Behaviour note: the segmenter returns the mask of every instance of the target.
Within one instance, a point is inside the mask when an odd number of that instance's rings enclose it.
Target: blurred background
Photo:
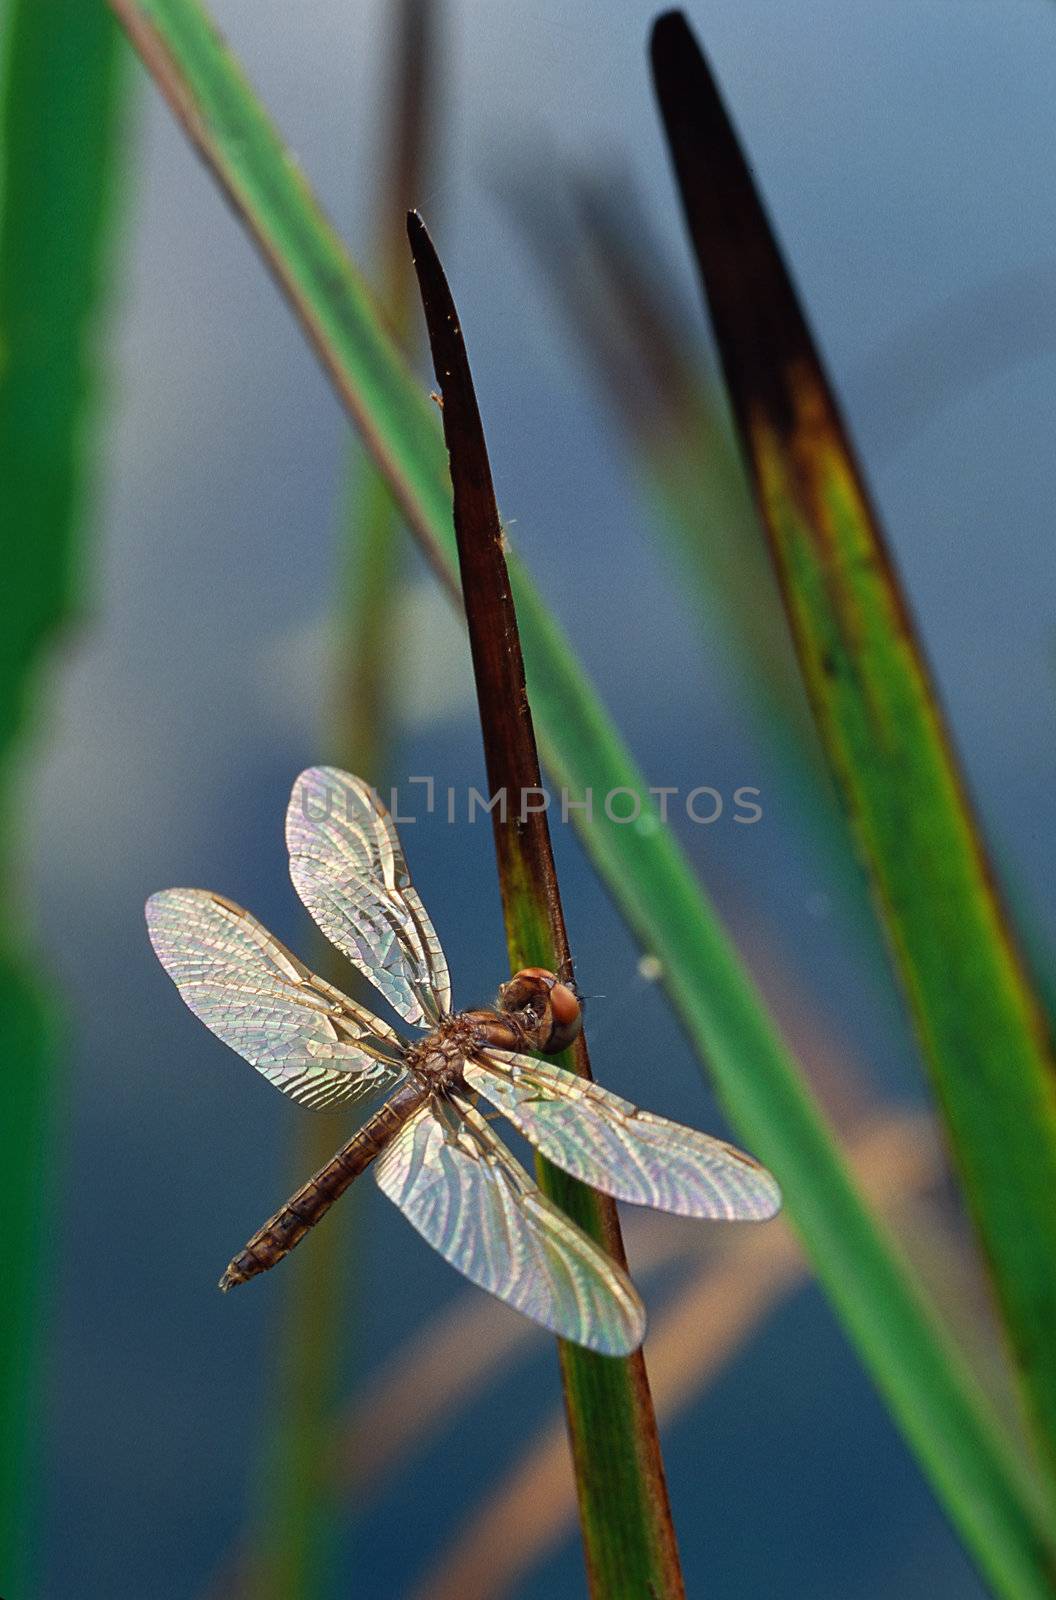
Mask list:
[[[307,1172],[304,1118],[187,1013],[148,948],[141,905],[153,889],[191,883],[237,898],[311,962],[319,950],[286,876],[282,814],[295,773],[335,750],[339,600],[346,593],[362,483],[339,407],[284,303],[138,63],[125,61],[116,229],[99,347],[104,371],[74,626],[47,664],[18,775],[24,929],[61,1014],[57,1173],[40,1338],[44,1373],[40,1595],[163,1600],[268,1592],[245,1554],[304,1536],[304,1479],[292,1486],[290,1369],[325,1364],[325,1412],[348,1426],[318,1466],[310,1568],[279,1594],[376,1597],[500,1593],[528,1600],[585,1593],[581,1553],[562,1499],[561,1453],[536,1454],[558,1411],[554,1342],[465,1286],[367,1182],[302,1250],[275,1275],[223,1299],[214,1283],[231,1255]],[[744,553],[708,596],[689,581],[677,550],[689,519],[707,546],[709,515],[663,474],[663,446],[689,382],[711,371],[708,342],[646,70],[647,5],[509,6],[442,0],[428,8],[428,117],[413,194],[391,179],[395,8],[340,0],[214,0],[213,10],[353,253],[391,305],[399,291],[379,233],[418,203],[440,248],[463,317],[503,516],[653,785],[717,788],[728,805],[708,828],[672,811],[681,838],[826,1100],[848,1128],[926,1106],[922,1071],[846,842],[815,773],[775,596],[752,565],[755,534],[714,402],[715,542]],[[994,6],[963,0],[715,0],[689,10],[739,128],[857,439],[997,858],[1029,923],[1052,941],[1056,550],[1051,533],[1056,334],[1052,107],[1056,81],[1056,11],[1044,0]],[[755,1287],[736,1277],[737,1245],[675,1223],[628,1232],[630,1259],[664,1344],[666,1464],[690,1594],[848,1597],[977,1595],[980,1584],[819,1293],[782,1245]],[[401,537],[405,555],[388,625],[370,649],[389,686],[371,781],[402,786],[409,862],[449,954],[458,1004],[485,1002],[507,974],[489,828],[426,813],[408,777],[484,787],[465,641],[434,581]],[[720,1132],[722,1119],[666,1004],[566,826],[554,838],[597,1077],[654,1109]],[[618,354],[639,324],[594,255],[606,227],[646,262],[689,371],[649,401],[650,428],[630,430]],[[936,1159],[925,1152],[897,1215],[943,1294],[974,1306]],[[732,632],[723,582],[748,584],[755,654]],[[760,790],[761,821],[737,827],[730,799],[742,784]],[[735,1275],[699,1307],[686,1296],[704,1270]],[[520,1552],[527,1507],[551,1532]],[[407,335],[424,378],[419,324],[411,315]]]

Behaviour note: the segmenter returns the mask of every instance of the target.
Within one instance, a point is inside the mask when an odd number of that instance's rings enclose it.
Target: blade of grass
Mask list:
[[[252,1567],[253,1593],[263,1600],[308,1600],[326,1593],[341,1511],[327,1457],[342,1371],[354,1322],[346,1294],[361,1206],[354,1192],[302,1261],[295,1256],[284,1292],[285,1335],[279,1342],[280,1368],[268,1415],[271,1431]],[[368,774],[381,790],[396,716],[387,652],[403,568],[403,532],[389,487],[354,440],[348,451],[339,545],[340,568],[332,630],[332,684],[322,758],[348,771]],[[392,44],[391,92],[383,97],[382,165],[385,172],[374,257],[390,329],[402,344],[406,339],[417,300],[403,221],[426,166],[434,92],[434,42],[438,28],[438,0],[400,0],[390,11]],[[293,1185],[323,1165],[347,1137],[346,1118],[334,1114],[294,1120],[290,1166]],[[317,939],[315,968],[339,987],[370,1005],[373,992],[324,939]]]
[[[666,987],[743,1140],[779,1176],[789,1210],[839,1316],[976,1560],[998,1591],[1009,1596],[1050,1596],[1056,1568],[1051,1529],[1034,1484],[1022,1468],[891,1237],[858,1192],[819,1109],[779,1036],[666,823],[564,637],[514,556],[508,562],[520,624],[529,690],[544,760],[573,803],[627,789],[642,802],[636,821],[622,826],[580,809],[572,815],[599,872],[634,932],[663,965]],[[451,594],[458,596],[449,481],[441,442],[423,392],[411,381],[355,270],[244,78],[195,0],[111,0],[174,109],[271,267],[435,568]]]
[[[12,1595],[38,1591],[31,1578],[37,1517],[39,1362],[49,1329],[42,1255],[58,1203],[56,1116],[61,1028],[57,1007],[28,963],[25,915],[16,895],[19,844],[14,799],[21,759],[35,727],[42,665],[72,609],[79,586],[77,539],[85,514],[97,388],[93,334],[103,292],[115,170],[121,36],[106,11],[71,0],[9,0],[0,17],[3,54],[0,117],[0,479],[4,503],[4,580],[0,590],[0,1065],[4,1109],[0,1118],[0,1205],[4,1219],[0,1249],[3,1313],[0,1323],[0,1590]]]
[[[985,1249],[1041,1457],[1051,1478],[1056,1469],[1056,1071],[1047,1021],[1006,916],[915,628],[835,401],[740,147],[702,54],[681,13],[670,13],[657,23],[652,47],[657,88],[689,228],[814,714],[871,879],[875,900],[911,1005],[977,1230]]]
[[[505,795],[508,807],[491,811],[511,973],[533,965],[571,976],[571,957],[545,812],[525,802],[541,792],[542,784],[517,625],[486,445],[459,318],[443,270],[420,216],[409,214],[408,229],[438,383],[454,493],[454,518],[461,580],[477,690],[490,796]],[[655,1419],[642,1351],[617,1360],[559,1340],[562,1375],[590,1591],[595,1600],[634,1594],[677,1600],[684,1592]],[[615,1203],[535,1156],[540,1187],[622,1266],[627,1266]],[[561,1058],[568,1068],[589,1079],[591,1072],[583,1034]]]

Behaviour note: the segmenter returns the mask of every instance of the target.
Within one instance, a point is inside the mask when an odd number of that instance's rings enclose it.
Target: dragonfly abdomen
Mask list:
[[[339,1151],[270,1218],[231,1261],[218,1283],[223,1292],[275,1266],[291,1251],[369,1165],[430,1092],[429,1088],[411,1079],[397,1090]]]

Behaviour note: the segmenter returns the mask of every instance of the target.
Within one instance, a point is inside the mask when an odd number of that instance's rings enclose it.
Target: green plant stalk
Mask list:
[[[1056,1504],[1056,1067],[1047,1020],[1006,916],[910,613],[829,385],[734,132],[702,55],[680,13],[656,24],[653,62],[685,211],[814,715],[871,880],[874,898],[912,1010],[1019,1371],[1022,1395]]]
[[[808,1254],[866,1365],[980,1567],[1003,1596],[1051,1598],[1055,1569],[1051,1533],[1034,1484],[1000,1431],[957,1351],[925,1302],[899,1249],[865,1204],[803,1078],[787,1054],[758,995],[571,649],[515,557],[508,558],[524,649],[528,686],[544,761],[574,801],[626,787],[644,798],[638,821],[621,827],[576,811],[573,817],[601,875],[639,938],[664,964],[667,989],[745,1144],[776,1173]],[[289,299],[439,575],[453,595],[458,593],[449,483],[441,438],[425,398],[386,336],[366,289],[241,73],[194,0],[111,0],[172,106],[239,213]]]
[[[571,977],[572,965],[546,814],[524,804],[542,785],[519,637],[485,439],[458,314],[436,252],[418,214],[410,214],[408,228],[443,406],[444,433],[450,459],[459,568],[474,668],[490,795],[505,795],[509,810],[492,815],[511,973],[534,965]],[[590,1590],[595,1600],[651,1595],[657,1600],[680,1600],[684,1592],[651,1395],[641,1349],[624,1359],[607,1358],[560,1340],[565,1402]],[[536,1155],[540,1186],[624,1267],[626,1262],[615,1202],[565,1175]],[[563,1058],[570,1070],[591,1077],[586,1041],[582,1035]]]
[[[0,1323],[0,1590],[9,1595],[35,1593],[39,1463],[39,1360],[48,1343],[49,1309],[43,1260],[57,1201],[57,1098],[61,1036],[58,1008],[29,961],[26,921],[14,890],[19,846],[14,805],[19,762],[33,729],[42,665],[70,613],[79,585],[77,534],[83,523],[97,398],[92,334],[103,294],[105,258],[110,240],[120,82],[121,34],[104,10],[72,0],[9,0],[0,10],[0,400],[0,483],[4,500],[5,570],[0,599],[0,1066],[4,1081],[0,1122],[0,1203],[4,1219],[0,1249],[3,1313]]]

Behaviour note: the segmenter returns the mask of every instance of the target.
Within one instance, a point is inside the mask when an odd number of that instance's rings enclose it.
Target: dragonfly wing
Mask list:
[[[424,1238],[466,1277],[558,1335],[603,1353],[620,1356],[637,1348],[645,1334],[645,1312],[638,1295],[623,1270],[541,1193],[479,1114],[467,1102],[430,1102],[408,1120],[374,1166],[378,1184]]]
[[[358,778],[332,767],[312,767],[301,774],[294,784],[287,813],[286,830],[292,880],[301,899],[327,937],[366,976],[407,1023],[433,1026],[450,1009],[451,989],[446,960],[430,920],[412,884],[393,820],[374,792]]]
[[[261,1071],[267,1079],[302,1104],[321,1108],[386,1089],[403,1076],[402,1042],[390,1026],[316,976],[245,910],[215,893],[196,889],[171,889],[151,896],[146,908],[148,930],[155,952],[191,1010],[220,1038]]]
[[[579,1179],[614,1198],[678,1214],[707,1218],[764,1220],[776,1214],[782,1201],[777,1183],[767,1170],[727,1143],[643,1110],[588,1080],[532,1057],[488,1049],[463,1065],[464,1080],[495,1106],[548,1160]]]

